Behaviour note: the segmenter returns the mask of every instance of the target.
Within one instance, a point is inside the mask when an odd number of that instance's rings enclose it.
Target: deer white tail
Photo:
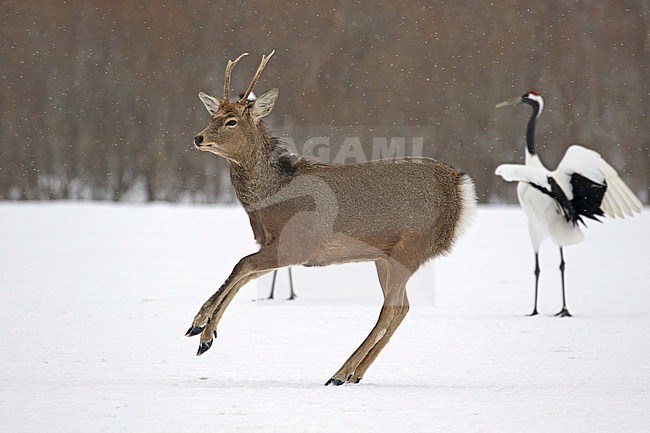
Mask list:
[[[466,174],[462,174],[460,182],[458,187],[461,200],[461,209],[458,221],[454,231],[454,241],[456,241],[469,227],[475,219],[477,204],[477,198],[475,185],[470,176]]]

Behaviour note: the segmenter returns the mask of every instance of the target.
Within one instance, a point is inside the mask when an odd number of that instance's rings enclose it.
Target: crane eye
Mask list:
[[[234,119],[232,119],[228,121],[227,120],[226,125],[228,127],[233,127],[237,125],[237,121]]]

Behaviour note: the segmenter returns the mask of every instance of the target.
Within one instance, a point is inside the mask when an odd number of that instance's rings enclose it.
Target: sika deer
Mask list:
[[[231,180],[237,196],[248,214],[259,251],[241,259],[220,289],[203,304],[186,334],[190,336],[200,334],[199,356],[210,348],[219,322],[230,302],[244,284],[277,268],[293,265],[321,265],[365,261],[375,261],[384,299],[378,321],[366,339],[326,384],[358,383],[410,309],[405,288],[408,280],[421,265],[432,258],[447,253],[470,221],[475,210],[475,189],[470,177],[453,167],[429,158],[403,158],[342,165],[327,164],[289,153],[278,139],[269,133],[261,120],[272,111],[278,96],[278,89],[271,89],[253,101],[246,100],[274,52],[264,57],[246,92],[238,102],[230,102],[228,96],[231,70],[247,53],[227,64],[223,96],[220,100],[202,92],[198,95],[211,115],[210,124],[194,138],[196,148],[224,157],[229,163]]]

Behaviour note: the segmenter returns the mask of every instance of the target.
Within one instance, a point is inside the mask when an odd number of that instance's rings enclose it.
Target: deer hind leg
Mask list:
[[[216,293],[207,300],[200,309],[185,336],[193,336],[201,334],[199,347],[197,355],[201,355],[211,347],[214,335],[216,338],[216,328],[225,310],[240,288],[248,282],[278,267],[276,249],[270,247],[262,249],[258,252],[242,258],[236,265],[228,278]]]
[[[404,290],[402,300],[398,302],[398,306],[402,306],[396,313],[385,335],[377,342],[363,359],[357,368],[355,373],[357,377],[355,382],[359,382],[369,367],[374,361],[383,348],[384,348],[397,328],[401,323],[409,310],[409,304],[406,290]],[[382,262],[376,262],[377,269],[383,292],[386,292],[387,266]]]
[[[401,303],[401,309],[397,311],[385,335],[377,342],[363,359],[355,371],[355,377],[356,375],[355,383],[360,382],[367,370],[374,361],[383,348],[384,348],[397,328],[403,320],[408,312],[409,308],[408,297],[404,291],[403,299]]]
[[[358,383],[367,369],[390,339],[408,311],[408,302],[405,289],[406,283],[413,273],[396,262],[382,259],[376,262],[378,273],[384,296],[384,302],[377,323],[360,346],[325,385],[340,385],[346,383]]]

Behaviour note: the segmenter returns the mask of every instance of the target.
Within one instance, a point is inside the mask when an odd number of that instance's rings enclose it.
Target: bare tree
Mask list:
[[[647,116],[650,55],[648,2],[606,0],[593,5],[564,0],[528,4],[512,0],[492,4],[461,1],[437,6],[429,2],[385,3],[378,13],[374,5],[361,6],[326,0],[291,10],[279,2],[250,1],[245,9],[208,4],[194,0],[161,6],[143,2],[133,3],[71,0],[60,3],[9,0],[0,4],[2,31],[0,97],[0,197],[7,199],[71,198],[217,201],[231,199],[224,162],[205,161],[186,147],[189,135],[200,124],[191,90],[215,84],[209,71],[222,66],[232,53],[278,47],[284,54],[276,64],[284,74],[266,77],[284,83],[282,108],[269,119],[270,126],[294,131],[299,152],[309,136],[328,135],[327,153],[333,159],[345,145],[345,137],[358,137],[366,158],[373,156],[373,137],[412,136],[415,129],[423,138],[425,155],[443,158],[473,174],[481,201],[515,201],[514,189],[497,183],[493,170],[500,162],[516,162],[522,158],[521,113],[496,113],[492,105],[515,92],[536,89],[548,96],[546,125],[538,131],[540,146],[551,144],[544,154],[552,166],[573,141],[592,146],[609,159],[644,202],[650,200],[648,162],[650,127]],[[233,76],[235,89],[247,85]],[[559,144],[558,137],[571,137]]]

